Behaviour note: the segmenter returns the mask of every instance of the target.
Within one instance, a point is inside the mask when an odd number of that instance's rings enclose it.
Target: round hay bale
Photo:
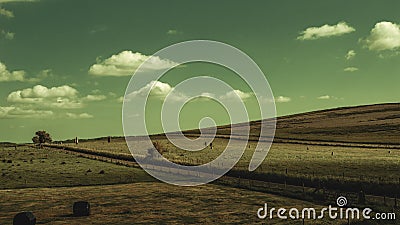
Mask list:
[[[16,215],[13,220],[13,225],[35,225],[36,223],[36,218],[33,214],[32,212],[21,212]]]
[[[102,170],[98,173],[101,174],[105,174],[105,172],[106,171]]]
[[[90,214],[90,204],[88,202],[84,201],[78,201],[73,204],[73,215],[77,217],[85,216],[89,216]]]

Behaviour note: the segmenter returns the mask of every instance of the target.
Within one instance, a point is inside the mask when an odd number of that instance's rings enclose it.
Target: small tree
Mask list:
[[[52,138],[51,138],[50,134],[43,130],[44,131],[38,131],[36,132],[34,137],[32,139],[33,143],[37,144],[48,143],[52,142]]]

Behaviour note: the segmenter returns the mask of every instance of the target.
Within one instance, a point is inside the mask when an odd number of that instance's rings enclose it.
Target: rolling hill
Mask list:
[[[277,118],[277,122],[275,140],[290,140],[311,141],[334,142],[359,143],[374,144],[391,144],[396,145],[400,144],[400,103],[389,103],[385,104],[379,104],[336,108],[285,116]],[[252,121],[250,135],[253,137],[258,137],[260,132],[261,121]],[[230,134],[231,126],[219,126],[217,132],[220,137],[225,136]],[[186,134],[199,134],[198,129],[184,132]],[[236,127],[242,126],[242,124],[237,124]]]

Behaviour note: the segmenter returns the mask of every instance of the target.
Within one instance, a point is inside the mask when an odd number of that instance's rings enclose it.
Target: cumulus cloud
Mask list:
[[[123,51],[119,53],[108,58],[104,60],[98,60],[98,62],[90,67],[89,74],[103,76],[128,76],[132,75],[138,68],[141,64],[147,60],[146,66],[140,69],[147,70],[156,70],[168,68],[172,66],[176,66],[177,64],[167,59],[162,59],[157,56],[152,57],[144,55],[138,52],[134,53],[131,51]]]
[[[322,100],[344,100],[344,98],[340,97],[333,96],[329,95],[325,95],[317,97],[317,99]]]
[[[131,93],[127,95],[126,99],[129,101],[135,98],[140,97],[147,97],[146,94],[149,93],[149,97],[151,98],[164,99],[169,93],[173,91],[174,88],[169,85],[169,84],[158,81],[152,81],[140,89]],[[183,94],[176,91],[173,94],[169,96],[170,101],[171,100],[178,101],[186,98]]]
[[[14,106],[2,107],[0,105],[0,119],[9,118],[48,118],[54,115],[53,111],[45,110],[24,109],[19,107]]]
[[[358,68],[354,67],[348,67],[343,70],[346,72],[354,72],[360,70]]]
[[[14,39],[15,35],[15,33],[3,30],[1,30],[1,36],[8,40],[10,40]]]
[[[379,51],[388,50],[392,50],[396,49],[400,47],[400,25],[390,22],[384,21],[382,22],[376,23],[374,27],[371,31],[369,36],[365,39],[360,39],[360,42],[363,43],[364,47],[369,49],[370,50]]]
[[[275,102],[279,103],[283,103],[290,102],[291,100],[291,98],[289,97],[281,96],[277,96],[279,97],[275,97]]]
[[[241,90],[233,90],[219,97],[222,100],[230,100],[237,99],[237,97],[238,97],[243,100],[245,100],[252,97],[254,95],[251,93],[242,92]]]
[[[138,90],[130,93],[125,97],[125,101],[130,102],[137,98],[143,98],[147,97],[146,94],[150,92],[149,97],[159,99],[164,100],[167,95],[170,100],[175,101],[183,101],[188,100],[190,95],[186,93],[175,90],[175,88],[168,84],[158,81],[152,81]],[[196,100],[209,100],[209,98],[218,100],[222,100],[226,101],[237,100],[239,97],[242,101],[246,101],[256,96],[251,92],[246,92],[239,90],[233,90],[223,94],[216,94],[208,92],[204,92],[199,95],[196,95],[196,97],[204,97],[202,98],[196,98]],[[275,98],[275,102],[283,103],[291,101],[291,97],[279,96]],[[273,99],[266,99],[261,96],[260,101],[268,101],[272,103]],[[124,96],[120,97],[115,100],[121,103],[124,101]]]
[[[57,108],[79,108],[83,107],[83,105],[77,96],[78,92],[77,90],[67,85],[56,87],[48,88],[41,85],[37,85],[32,88],[29,88],[12,92],[7,96],[7,101],[13,103],[28,104],[32,104],[37,105],[42,107]]]
[[[107,97],[104,95],[89,95],[85,96],[82,100],[85,101],[101,101],[106,99]]]
[[[313,40],[326,37],[336,36],[340,36],[349,33],[356,31],[354,30],[356,29],[350,26],[345,22],[339,22],[338,24],[334,25],[330,25],[326,24],[320,27],[310,27],[300,33],[300,36],[297,37],[298,40]]]
[[[0,62],[0,82],[9,81],[24,81],[25,79],[25,71],[21,70],[15,71],[9,71],[4,63]]]
[[[23,70],[18,70],[12,71],[8,70],[6,65],[0,61],[0,82],[20,81],[21,82],[37,82],[49,77],[52,76],[52,72],[50,69],[46,69],[41,71],[34,77],[27,78],[26,76],[26,72]]]
[[[77,114],[73,113],[66,113],[66,117],[72,119],[86,119],[93,118],[93,115],[86,113]]]
[[[317,97],[317,99],[324,100],[328,100],[332,98],[332,97],[328,95],[325,95]]]
[[[14,18],[14,13],[12,11],[5,9],[0,6],[0,15],[4,16],[8,18]]]
[[[356,52],[353,50],[349,50],[345,56],[346,60],[350,60],[354,58],[356,56]]]

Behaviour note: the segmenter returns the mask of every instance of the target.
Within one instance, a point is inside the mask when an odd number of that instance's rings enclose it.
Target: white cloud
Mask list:
[[[360,70],[358,68],[354,67],[348,67],[343,70],[346,72],[354,72]]]
[[[353,50],[349,50],[345,56],[346,60],[350,60],[354,58],[356,56],[356,52]]]
[[[10,40],[14,39],[15,35],[15,33],[11,32],[5,32],[4,35],[5,39]]]
[[[297,37],[297,39],[302,40],[313,40],[325,37],[338,36],[339,36],[356,31],[354,30],[356,29],[350,26],[345,22],[339,22],[338,24],[334,25],[330,25],[326,24],[320,27],[310,27],[300,33],[301,35]]]
[[[54,113],[51,111],[45,110],[41,110],[25,109],[13,106],[3,107],[0,106],[0,119],[9,118],[47,118],[52,117]]]
[[[93,118],[93,115],[86,113],[77,114],[73,113],[66,113],[67,118],[74,119],[86,119]]]
[[[15,35],[15,33],[7,31],[2,30],[1,33],[4,38],[8,40],[10,40],[14,39]]]
[[[126,99],[129,101],[135,98],[140,97],[147,97],[146,94],[149,93],[149,97],[152,98],[164,99],[169,93],[173,91],[174,88],[169,85],[170,84],[159,82],[161,81],[152,81],[140,89],[129,94],[128,94]],[[182,100],[186,98],[184,94],[183,94],[176,91],[173,94],[168,97],[169,99],[174,101],[178,101]]]
[[[26,98],[41,98],[62,97],[73,97],[77,95],[78,91],[75,89],[67,85],[65,85],[57,87],[48,88],[44,86],[40,85],[37,85],[32,88],[28,88],[21,91],[19,91],[21,97]]]
[[[4,63],[0,62],[0,82],[7,81],[24,81],[25,79],[25,71],[21,70],[15,71],[9,71]]]
[[[5,9],[0,6],[0,15],[2,15],[8,18],[14,18],[14,15],[12,11]]]
[[[164,100],[167,95],[170,100],[175,101],[183,101],[188,100],[190,95],[186,93],[175,90],[175,87],[170,86],[169,84],[158,81],[152,81],[138,90],[130,93],[125,97],[125,101],[129,102],[137,98],[143,98],[147,97],[146,94],[150,92],[149,97]],[[209,100],[209,98],[219,100],[229,101],[234,100],[239,98],[243,101],[247,100],[254,97],[254,94],[250,92],[244,92],[240,90],[233,90],[223,94],[217,95],[213,93],[208,92],[204,92],[199,95],[196,95],[196,97],[204,97],[202,98],[196,98],[196,100]],[[292,100],[288,97],[280,96],[276,98],[276,102],[288,102]],[[118,98],[115,100],[119,102],[124,102],[124,96],[122,96]],[[265,99],[261,99],[262,102]]]
[[[317,97],[317,99],[324,100],[328,100],[332,98],[332,97],[328,95],[323,95],[325,96],[321,96]]]
[[[167,34],[170,35],[178,35],[184,33],[175,29],[171,29],[167,31]]]
[[[390,22],[385,21],[377,23],[376,23],[374,27],[371,31],[369,36],[365,39],[360,39],[360,42],[364,44],[364,47],[368,48],[370,50],[379,51],[388,50],[392,50],[400,47],[400,25]]]
[[[202,94],[201,92],[201,96],[207,98],[215,98],[215,94],[207,92],[203,92]]]
[[[245,100],[252,97],[254,95],[251,93],[242,92],[241,90],[233,90],[219,97],[222,100],[230,100],[237,99],[237,97],[238,97],[243,100]]]
[[[317,99],[322,100],[344,100],[344,99],[343,97],[339,97],[327,95],[325,95],[317,97]]]
[[[120,96],[122,97],[117,98],[117,102],[122,103],[124,100],[124,96]]]
[[[86,101],[98,101],[105,100],[107,97],[104,95],[88,95],[81,100]]]
[[[26,76],[26,72],[23,70],[9,71],[4,63],[0,62],[0,82],[18,81],[25,82],[37,82],[42,80],[48,77],[52,76],[52,72],[50,69],[46,69],[39,72],[35,77],[27,78]]]
[[[147,60],[146,67],[142,67],[141,69],[146,70],[156,70],[168,68],[172,66],[176,66],[176,63],[166,59],[162,59],[157,56],[152,57],[144,55],[138,52],[134,53],[131,51],[123,51],[119,53],[108,58],[104,60],[98,60],[98,62],[90,67],[89,73],[93,75],[106,76],[131,76],[138,68],[141,64]]]
[[[29,88],[12,92],[7,96],[7,101],[13,103],[28,104],[32,104],[37,105],[41,107],[58,108],[79,108],[83,107],[83,105],[77,96],[78,92],[77,90],[67,85],[56,87],[48,88],[41,85],[37,85],[32,88]]]
[[[277,96],[279,97],[275,97],[275,101],[279,103],[284,103],[292,101],[291,100],[291,98],[289,97],[281,96]]]

